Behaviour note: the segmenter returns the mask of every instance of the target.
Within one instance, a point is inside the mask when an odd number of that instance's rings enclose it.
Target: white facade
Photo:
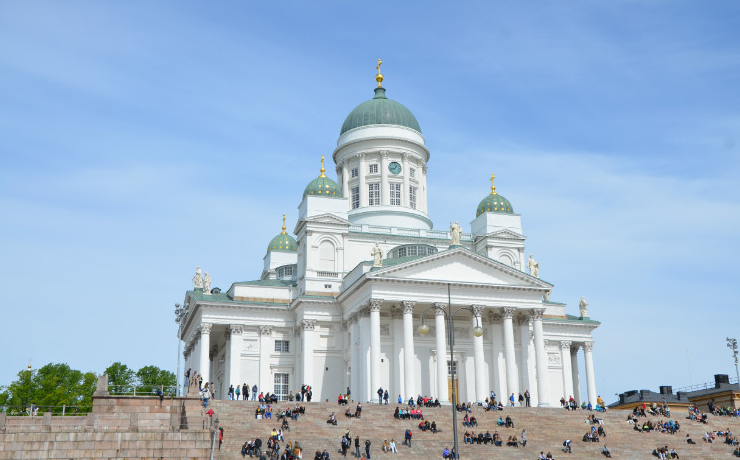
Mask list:
[[[392,400],[426,394],[447,403],[450,392],[450,368],[454,363],[459,381],[457,398],[462,401],[483,401],[493,389],[500,400],[529,389],[533,405],[553,405],[563,396],[596,403],[592,331],[600,324],[586,317],[566,315],[566,304],[547,301],[554,286],[525,272],[524,240],[519,214],[484,211],[471,222],[471,233],[462,233],[460,245],[450,246],[450,232],[434,230],[427,212],[426,166],[430,156],[420,132],[402,125],[371,124],[344,131],[333,154],[341,197],[305,194],[299,206],[299,218],[294,230],[296,251],[267,250],[260,280],[234,283],[226,293],[206,293],[199,289],[187,292],[180,338],[185,342],[185,369],[191,368],[216,384],[216,398],[225,399],[229,385],[245,384],[284,396],[306,383],[313,387],[314,400],[333,399],[350,387],[353,400],[377,401],[377,387],[388,389]],[[449,323],[435,306],[447,309],[448,291],[453,311],[462,308],[454,319],[454,356],[446,333]],[[586,392],[581,396],[577,352],[584,349]],[[376,245],[383,250],[382,266],[375,267],[370,253]],[[473,337],[472,330],[477,323],[484,328],[482,337]],[[421,317],[431,332],[420,336]]]

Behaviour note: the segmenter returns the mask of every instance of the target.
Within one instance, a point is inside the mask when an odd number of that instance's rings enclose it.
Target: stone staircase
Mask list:
[[[653,448],[666,445],[675,448],[682,459],[729,459],[733,449],[720,438],[713,444],[705,444],[701,439],[705,431],[730,429],[736,435],[740,433],[740,418],[710,417],[708,426],[686,419],[684,413],[672,415],[682,424],[681,431],[674,435],[659,433],[640,433],[633,430],[633,426],[626,422],[627,411],[611,411],[605,414],[595,413],[604,420],[607,437],[601,438],[601,443],[588,443],[581,440],[589,428],[586,419],[591,413],[586,411],[570,412],[560,408],[515,408],[486,412],[477,407],[472,411],[480,426],[473,431],[498,431],[504,442],[511,434],[519,437],[523,428],[527,430],[528,444],[525,448],[495,447],[491,445],[463,444],[463,433],[468,429],[462,426],[463,412],[458,418],[460,457],[466,459],[508,458],[535,460],[541,451],[551,452],[555,458],[585,459],[604,458],[600,452],[604,443],[611,449],[612,457],[625,459],[658,458],[651,455]],[[303,460],[312,460],[316,450],[327,450],[334,459],[341,457],[340,438],[347,430],[361,438],[361,451],[364,456],[364,439],[371,439],[371,455],[374,459],[393,456],[381,451],[383,440],[394,438],[400,455],[410,459],[440,458],[444,446],[453,446],[452,415],[450,406],[424,409],[425,419],[436,421],[441,431],[435,434],[418,430],[418,421],[393,419],[393,415],[396,405],[363,404],[362,419],[347,419],[344,415],[345,407],[332,403],[313,403],[304,403],[307,413],[291,423],[291,431],[284,434],[285,442],[280,442],[281,448],[289,441],[299,441],[303,448]],[[257,403],[242,401],[214,401],[213,407],[225,434],[224,442],[220,454],[220,459],[239,459],[242,444],[249,438],[260,437],[265,444],[272,428],[280,427],[277,419],[256,420],[254,414]],[[512,416],[516,428],[496,427],[496,421],[500,414]],[[414,435],[411,449],[403,444],[403,433],[409,427]],[[562,441],[567,438],[572,440],[572,454],[562,453]],[[333,410],[336,414],[339,426],[331,426],[325,422]],[[688,433],[698,444],[689,446],[684,439]],[[280,409],[290,407],[288,403],[278,403],[274,417]],[[352,457],[353,447],[347,454]],[[649,417],[657,422],[659,417]]]

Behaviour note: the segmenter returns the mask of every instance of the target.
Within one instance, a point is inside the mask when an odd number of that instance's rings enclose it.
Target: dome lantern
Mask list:
[[[306,187],[303,194],[304,197],[308,195],[316,196],[341,198],[342,196],[341,190],[335,182],[325,175],[324,160],[324,155],[321,156],[321,164],[320,175],[309,183]]]
[[[270,241],[267,252],[275,251],[284,252],[296,252],[297,250],[296,240],[290,235],[286,233],[285,218],[285,214],[283,214],[283,222],[282,229],[281,233],[276,236]]]
[[[477,217],[486,212],[490,212],[512,214],[514,213],[511,203],[504,197],[498,194],[494,184],[494,180],[496,176],[492,174],[491,177],[491,193],[480,202],[477,208],[476,217]]]

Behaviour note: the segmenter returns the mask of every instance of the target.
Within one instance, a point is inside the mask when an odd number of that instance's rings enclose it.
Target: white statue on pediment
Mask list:
[[[462,244],[461,243],[462,230],[457,220],[454,224],[450,222],[450,231],[451,245],[453,246]]]
[[[527,266],[530,271],[531,276],[533,276],[539,278],[539,263],[535,261],[532,254],[531,253],[527,262]]]
[[[200,266],[196,267],[196,273],[192,281],[194,285],[194,288],[198,289],[202,289],[203,287],[203,281],[202,274]]]
[[[382,263],[383,251],[379,246],[379,243],[376,242],[375,247],[372,249],[371,254],[373,257],[373,267],[382,267]]]

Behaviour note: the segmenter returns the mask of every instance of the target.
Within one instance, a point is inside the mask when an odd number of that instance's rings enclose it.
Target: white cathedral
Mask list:
[[[185,367],[203,374],[204,380],[214,382],[218,399],[226,399],[229,386],[247,384],[276,394],[283,400],[304,383],[313,386],[313,400],[333,400],[349,388],[354,401],[377,401],[377,388],[389,389],[391,400],[426,394],[448,404],[454,391],[458,401],[483,401],[493,389],[504,402],[512,394],[530,392],[532,405],[548,406],[570,396],[596,404],[597,397],[592,354],[592,332],[600,323],[589,318],[583,299],[578,317],[566,313],[566,305],[549,300],[553,285],[538,278],[538,265],[525,256],[521,217],[495,188],[479,202],[469,233],[463,233],[456,222],[449,230],[434,230],[427,212],[427,162],[431,159],[418,121],[407,107],[387,98],[379,63],[374,97],[354,108],[344,120],[333,156],[338,182],[326,177],[322,159],[321,173],[304,188],[293,238],[284,228],[268,245],[259,280],[233,283],[226,292],[210,291],[210,278],[203,284],[198,270],[194,289],[186,293],[178,337],[184,342]],[[586,394],[582,397],[577,352],[584,352]],[[446,311],[456,312],[451,335]],[[454,369],[458,384],[453,387],[450,375]],[[450,353],[449,335],[453,336],[454,353]]]

